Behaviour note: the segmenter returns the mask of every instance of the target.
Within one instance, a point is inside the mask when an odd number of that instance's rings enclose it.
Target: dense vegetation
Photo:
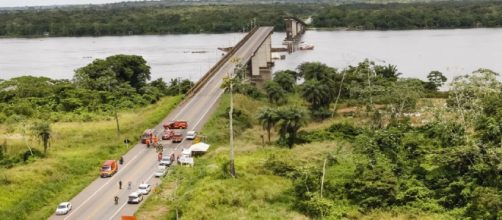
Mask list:
[[[161,78],[150,82],[150,68],[142,57],[126,55],[115,55],[102,60],[98,59],[88,65],[77,70],[73,80],[55,80],[45,77],[23,76],[0,82],[0,123],[8,123],[20,121],[27,118],[35,118],[53,121],[87,120],[114,112],[117,109],[127,109],[154,103],[162,97],[168,95],[177,95],[180,90],[184,94],[190,87],[192,83],[187,80],[182,81],[172,80],[168,86]]]
[[[162,186],[161,192],[153,197],[141,210],[139,217],[179,216],[189,219],[235,218],[244,216],[254,218],[327,218],[331,219],[354,218],[387,219],[393,217],[401,218],[448,219],[497,219],[501,216],[502,198],[501,140],[502,134],[502,83],[495,78],[499,75],[485,68],[455,79],[448,94],[436,91],[446,81],[440,72],[432,71],[426,82],[416,79],[401,78],[395,66],[378,66],[367,60],[340,71],[320,63],[304,63],[296,71],[281,71],[261,90],[256,91],[236,83],[235,92],[239,93],[235,106],[239,113],[234,125],[237,133],[236,152],[237,179],[231,178],[228,172],[228,132],[227,128],[228,96],[221,103],[219,109],[203,130],[213,147],[207,155],[197,158],[194,168],[176,167]],[[294,118],[283,112],[291,112],[290,108],[298,109],[296,115],[306,119],[300,109],[309,109],[311,118],[317,121],[291,123]],[[270,145],[264,146],[269,134],[273,137]],[[154,212],[166,204],[170,210]],[[289,125],[300,128],[294,132],[287,130]],[[259,109],[252,106],[268,106]]]
[[[89,36],[159,34],[190,33],[207,33],[238,32],[249,29],[254,22],[258,25],[269,25],[274,26],[276,31],[281,31],[285,28],[283,17],[292,15],[304,18],[312,16],[313,20],[312,27],[326,28],[376,29],[380,30],[397,29],[497,27],[502,26],[502,2],[480,1],[462,1],[458,2],[444,2],[401,4],[353,4],[349,5],[313,4],[221,5],[178,6],[158,5],[153,5],[134,6],[134,4],[118,4],[71,8],[54,8],[39,10],[18,10],[0,11],[0,36],[9,37],[48,36]]]
[[[26,148],[22,151],[15,151],[8,154],[4,153],[7,143],[0,144],[0,167],[11,167],[27,160],[31,157],[39,157],[46,153],[47,149],[54,138],[51,132],[51,122],[68,122],[72,121],[85,122],[115,118],[118,132],[120,133],[118,111],[132,110],[155,103],[163,97],[179,95],[186,93],[192,85],[192,81],[174,79],[168,84],[161,79],[150,81],[150,68],[142,57],[130,55],[116,55],[103,59],[97,59],[90,64],[77,70],[73,80],[55,80],[45,77],[23,76],[0,82],[0,124],[6,126],[7,132],[16,132],[16,124],[24,124],[28,126],[22,129],[23,135],[36,137],[43,145],[43,152]]]

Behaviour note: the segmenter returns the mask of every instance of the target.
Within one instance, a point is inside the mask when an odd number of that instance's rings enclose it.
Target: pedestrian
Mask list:
[[[116,206],[118,204],[119,198],[120,197],[116,196],[114,197],[115,203]]]
[[[123,156],[121,156],[120,161],[119,161],[121,165],[122,165],[124,161]]]
[[[123,188],[122,187],[122,182],[123,181],[119,180],[119,189]]]
[[[132,186],[130,185],[132,185],[131,181],[128,181],[128,190],[130,190]]]

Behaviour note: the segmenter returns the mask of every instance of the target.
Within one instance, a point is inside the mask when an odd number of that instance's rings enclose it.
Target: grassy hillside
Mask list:
[[[124,138],[129,138],[135,144],[140,133],[146,128],[154,126],[166,116],[176,105],[182,97],[166,97],[156,103],[143,108],[119,114],[121,131],[121,135],[117,137],[115,121],[110,119],[106,120],[89,122],[61,122],[52,124],[53,138],[47,156],[42,158],[30,159],[26,162],[18,164],[11,168],[0,168],[0,219],[45,219],[52,214],[56,206],[59,202],[68,200],[77,194],[99,175],[95,172],[104,159],[117,159],[128,150],[123,143]],[[7,144],[6,154],[14,155],[27,150],[27,145],[33,146],[35,150],[43,151],[41,145],[28,135],[22,136],[23,129],[29,126],[30,122],[23,122],[18,124],[8,125],[4,124],[0,125],[0,140]]]
[[[226,168],[229,152],[227,139],[228,127],[228,120],[225,115],[228,104],[228,96],[224,96],[217,111],[201,132],[209,136],[208,143],[212,145],[208,153],[202,157],[196,158],[194,167],[175,167],[148,201],[142,205],[137,215],[138,219],[174,219],[177,207],[181,219],[310,219],[310,217],[298,211],[296,206],[298,201],[295,197],[296,181],[292,170],[302,170],[306,174],[314,171],[321,172],[324,158],[335,158],[337,165],[331,166],[326,172],[326,180],[343,183],[353,174],[357,162],[365,159],[353,153],[352,143],[342,138],[328,141],[318,141],[296,146],[292,149],[267,144],[263,146],[260,135],[266,134],[253,118],[251,127],[247,128],[237,121],[236,160],[237,179],[233,179],[228,176]],[[408,219],[412,218],[427,219],[454,219],[445,214],[403,209],[377,210],[367,213],[360,212],[357,205],[352,204],[345,199],[339,199],[330,215],[334,219],[343,217],[357,219]],[[264,106],[268,105],[265,100],[259,101],[238,94],[235,98],[235,107],[251,118],[257,114],[258,110],[257,106]],[[318,131],[326,128],[335,123],[365,123],[370,120],[366,118],[351,118],[338,117],[320,122],[310,123],[303,131]],[[277,134],[273,132],[273,141],[277,140]],[[426,102],[427,106],[433,102]]]

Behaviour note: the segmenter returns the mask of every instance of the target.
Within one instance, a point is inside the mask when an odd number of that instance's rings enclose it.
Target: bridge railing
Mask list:
[[[198,80],[192,88],[187,92],[186,97],[186,98],[190,98],[191,97],[195,94],[206,84],[208,80],[210,80],[223,65],[231,59],[231,58],[242,45],[255,33],[258,28],[259,27],[255,27],[243,38],[226,54],[214,65],[211,68],[202,78]]]

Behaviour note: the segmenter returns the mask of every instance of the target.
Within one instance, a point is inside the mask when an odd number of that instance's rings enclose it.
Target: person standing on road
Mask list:
[[[116,196],[114,197],[115,205],[117,205],[118,204],[119,198],[120,197]]]
[[[120,179],[118,185],[119,183],[119,190],[122,189],[122,181]]]

